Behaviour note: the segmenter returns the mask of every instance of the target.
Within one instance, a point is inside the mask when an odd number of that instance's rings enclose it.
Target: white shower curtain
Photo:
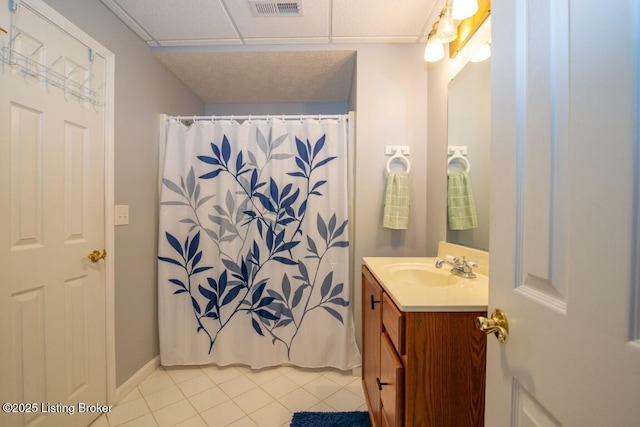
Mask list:
[[[227,364],[245,364],[255,368],[286,364],[308,367],[330,367],[349,369],[360,365],[360,355],[355,342],[349,281],[348,170],[347,117],[341,116],[337,119],[247,120],[241,123],[229,120],[196,121],[189,127],[171,118],[168,122],[160,208],[158,280],[160,349],[162,365]]]

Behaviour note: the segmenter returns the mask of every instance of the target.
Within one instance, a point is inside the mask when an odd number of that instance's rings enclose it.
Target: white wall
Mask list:
[[[444,59],[428,65],[428,112],[427,117],[428,129],[427,166],[428,170],[427,181],[427,203],[429,208],[427,214],[427,249],[430,254],[437,254],[438,242],[446,240],[447,217],[447,166],[446,162],[447,158],[447,85],[449,81],[449,61],[446,46]]]
[[[424,45],[359,45],[357,51],[356,140],[356,173],[355,256],[356,266],[354,274],[355,306],[356,333],[360,343],[361,330],[360,281],[361,258],[369,256],[422,256],[435,255],[436,251],[428,252],[426,234],[427,203],[426,198],[427,176],[427,71],[423,59]],[[385,185],[385,169],[388,158],[384,153],[385,145],[409,145],[411,150],[410,195],[410,225],[407,231],[390,230],[382,228],[383,201]]]

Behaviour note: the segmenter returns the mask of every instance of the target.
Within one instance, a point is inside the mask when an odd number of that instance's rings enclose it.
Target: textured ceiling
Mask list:
[[[303,45],[313,45],[351,43],[424,43],[443,5],[445,0],[300,0],[302,16],[254,17],[249,0],[100,0],[151,47],[155,56],[206,103],[344,102],[348,99],[355,62],[355,52],[340,50],[306,50]],[[260,51],[258,45],[277,45],[285,47],[281,50]],[[296,49],[285,48],[296,45]]]
[[[355,51],[298,51],[294,52],[191,52],[158,53],[154,56],[168,68],[207,104],[236,103],[289,103],[312,102],[346,102],[350,91],[355,62]]]

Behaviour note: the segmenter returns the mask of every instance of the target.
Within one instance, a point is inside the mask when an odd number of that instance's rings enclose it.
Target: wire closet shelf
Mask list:
[[[17,27],[12,22],[11,31],[11,36],[7,44],[0,48],[0,62],[9,66],[16,72],[21,74],[25,78],[32,78],[47,85],[61,89],[66,96],[71,96],[81,102],[86,102],[95,106],[104,106],[103,98],[100,94],[105,88],[106,82],[96,88],[93,87],[93,74],[90,68],[95,55],[91,49],[87,49],[87,57],[89,64],[89,68],[82,66],[65,56],[59,56],[49,67],[45,62],[45,44]]]

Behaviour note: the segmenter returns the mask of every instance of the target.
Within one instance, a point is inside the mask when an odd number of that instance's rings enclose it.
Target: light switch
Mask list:
[[[128,225],[129,223],[129,206],[127,205],[115,205],[115,225]]]

